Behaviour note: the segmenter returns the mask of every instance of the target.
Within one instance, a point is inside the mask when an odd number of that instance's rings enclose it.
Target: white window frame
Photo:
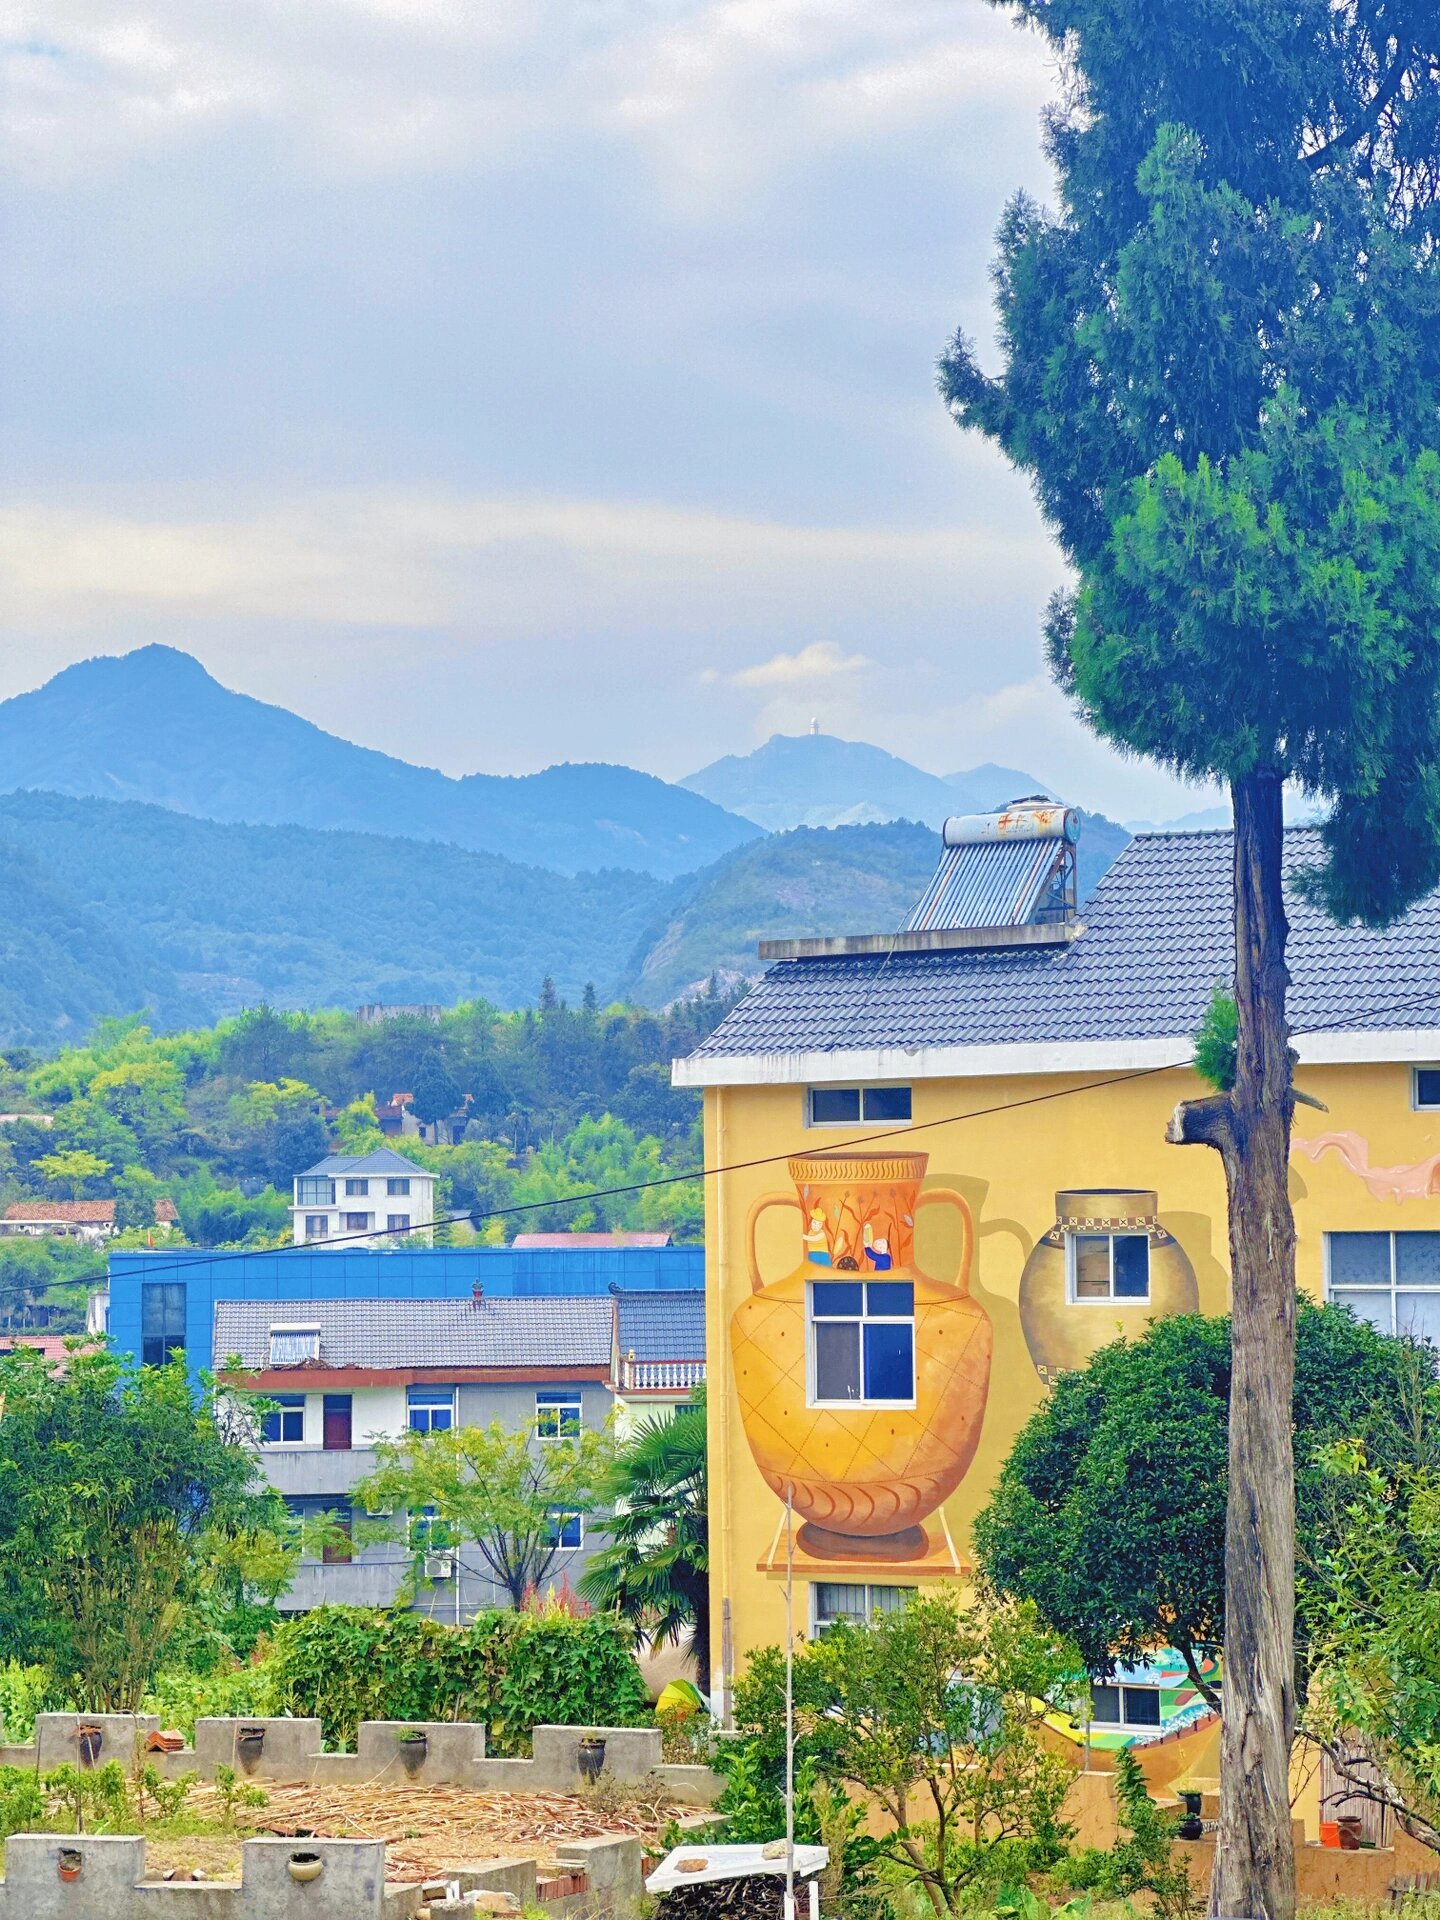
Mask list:
[[[535,1396],[535,1430],[537,1438],[542,1444],[551,1444],[578,1439],[584,1431],[584,1411],[582,1390],[578,1388],[567,1389],[537,1389]],[[572,1407],[575,1415],[575,1431],[568,1433],[562,1430],[563,1414]],[[542,1423],[547,1415],[554,1415],[556,1422],[556,1431],[547,1433],[543,1430]]]
[[[555,1539],[546,1541],[558,1552],[583,1551],[585,1540],[584,1513],[578,1510],[562,1509],[551,1509],[547,1515],[547,1523],[554,1527]],[[567,1543],[560,1537],[563,1523],[575,1522],[578,1537],[572,1542]]]
[[[864,1592],[863,1624],[872,1624],[877,1611],[893,1611],[899,1608],[878,1608],[871,1597],[879,1591],[909,1595],[917,1592],[918,1588],[900,1583],[884,1582],[836,1581],[811,1581],[810,1586],[810,1629],[812,1638],[816,1638],[838,1625],[856,1623],[857,1617],[849,1614],[837,1614],[822,1619],[820,1608],[820,1588],[828,1586],[859,1586]]]
[[[1148,1304],[1152,1298],[1152,1267],[1149,1235],[1143,1232],[1102,1230],[1093,1231],[1068,1230],[1065,1235],[1066,1283],[1068,1304],[1084,1308],[1126,1306]],[[1102,1296],[1079,1295],[1077,1289],[1077,1242],[1079,1238],[1108,1240],[1110,1244],[1110,1294]],[[1120,1238],[1140,1239],[1146,1243],[1146,1289],[1144,1294],[1118,1295],[1115,1290],[1115,1266],[1114,1241]]]
[[[913,1084],[905,1082],[877,1082],[873,1083],[854,1083],[818,1084],[807,1086],[804,1095],[804,1123],[806,1127],[823,1130],[861,1126],[906,1128],[913,1124]],[[869,1092],[906,1091],[911,1095],[912,1116],[901,1119],[866,1117],[866,1097]],[[813,1096],[817,1093],[846,1093],[854,1091],[858,1100],[857,1118],[853,1120],[829,1120],[815,1119],[813,1111]]]
[[[457,1424],[455,1389],[437,1386],[407,1388],[406,1401],[406,1431],[425,1433],[454,1430]],[[412,1414],[423,1406],[426,1412],[433,1412],[443,1405],[449,1409],[450,1418],[447,1426],[438,1428],[428,1422],[423,1426],[415,1426]],[[417,1402],[411,1395],[428,1396],[428,1403],[424,1400]]]
[[[1422,1073],[1440,1074],[1440,1063],[1420,1063],[1413,1066],[1411,1072],[1411,1105],[1414,1112],[1433,1112],[1440,1111],[1440,1100],[1429,1102],[1420,1100],[1420,1077]]]
[[[370,1183],[368,1177],[346,1177],[344,1181],[344,1194],[346,1198],[357,1197],[368,1198]]]
[[[1159,1698],[1162,1690],[1158,1684],[1117,1680],[1090,1681],[1092,1692],[1097,1686],[1112,1687],[1119,1695],[1120,1719],[1096,1718],[1087,1723],[1093,1727],[1122,1731],[1163,1728],[1163,1704]],[[1133,1692],[1155,1696],[1160,1716],[1154,1720],[1130,1720],[1125,1715],[1126,1695]]]
[[[813,1287],[818,1284],[859,1284],[863,1287],[873,1283],[914,1284],[903,1279],[895,1281],[886,1273],[856,1273],[827,1269],[807,1277],[805,1304],[807,1353],[807,1407],[819,1409],[913,1410],[916,1404],[917,1348],[914,1303],[909,1315],[870,1314],[868,1292],[863,1294],[861,1315],[819,1316],[823,1324],[857,1326],[862,1389],[864,1382],[864,1327],[869,1324],[909,1325],[911,1333],[911,1365],[912,1387],[909,1399],[870,1399],[862,1396],[852,1400],[827,1400],[819,1397],[817,1386],[817,1362]]]
[[[315,1323],[272,1323],[268,1329],[267,1340],[268,1362],[270,1366],[317,1364],[320,1358],[321,1328]],[[275,1347],[276,1335],[293,1342],[303,1339],[307,1342],[306,1352],[277,1357]]]
[[[1415,1229],[1375,1228],[1328,1230],[1323,1234],[1324,1293],[1327,1303],[1346,1303],[1346,1296],[1359,1293],[1376,1299],[1387,1298],[1390,1304],[1390,1334],[1398,1332],[1398,1301],[1400,1297],[1419,1294],[1440,1297],[1440,1284],[1426,1286],[1413,1283],[1400,1284],[1398,1273],[1398,1240],[1412,1233],[1435,1233],[1434,1229],[1419,1228]],[[1389,1262],[1388,1283],[1378,1285],[1345,1281],[1334,1283],[1332,1263],[1333,1242],[1337,1238],[1347,1238],[1356,1233],[1383,1234],[1388,1242]]]
[[[300,1175],[296,1181],[296,1206],[302,1209],[333,1206],[336,1198],[336,1181],[325,1176],[313,1175]],[[305,1191],[307,1187],[318,1190],[307,1196]]]
[[[306,1394],[274,1394],[263,1396],[274,1404],[270,1414],[262,1417],[261,1444],[265,1449],[296,1449],[305,1446],[308,1410]],[[286,1438],[284,1434],[285,1418],[299,1413],[301,1433],[295,1438]],[[263,1438],[263,1418],[279,1417],[279,1436],[273,1439]]]

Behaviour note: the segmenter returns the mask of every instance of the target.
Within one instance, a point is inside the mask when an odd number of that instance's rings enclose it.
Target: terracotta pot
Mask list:
[[[1021,1322],[1030,1356],[1041,1379],[1050,1385],[1059,1373],[1083,1366],[1100,1347],[1113,1341],[1119,1333],[1136,1338],[1154,1318],[1198,1310],[1198,1284],[1185,1252],[1158,1220],[1158,1195],[1151,1190],[1065,1190],[1056,1193],[1056,1221],[1034,1247],[1021,1276],[1019,1299]],[[1067,1240],[1071,1235],[1086,1234],[1144,1233],[1149,1245],[1149,1290],[1147,1298],[1071,1300]]]
[[[61,1848],[57,1856],[57,1871],[59,1880],[67,1883],[79,1880],[83,1871],[83,1856],[78,1849]]]
[[[974,1458],[986,1405],[992,1345],[989,1317],[968,1292],[975,1226],[964,1197],[945,1187],[921,1191],[928,1155],[824,1155],[793,1158],[787,1165],[796,1192],[764,1195],[750,1210],[745,1239],[752,1293],[735,1311],[729,1328],[736,1386],[746,1438],[764,1479],[782,1501],[790,1485],[806,1549],[822,1557],[918,1557],[926,1548],[920,1524],[955,1490]],[[806,1313],[808,1287],[814,1282],[851,1275],[913,1284],[915,1404],[812,1407],[809,1398]],[[914,1226],[921,1207],[945,1205],[959,1211],[964,1225],[963,1254],[953,1284],[922,1274],[914,1262]],[[763,1211],[779,1205],[799,1212],[803,1257],[789,1276],[767,1283],[756,1264],[755,1230]]]
[[[1362,1822],[1358,1816],[1341,1816],[1336,1822],[1340,1850],[1361,1850]]]

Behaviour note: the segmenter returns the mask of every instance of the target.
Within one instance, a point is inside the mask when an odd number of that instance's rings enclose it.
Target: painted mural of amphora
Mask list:
[[[767,1484],[782,1501],[792,1487],[801,1547],[815,1559],[915,1560],[931,1547],[923,1523],[956,1489],[974,1458],[985,1411],[992,1349],[989,1317],[968,1292],[975,1226],[965,1198],[949,1188],[921,1189],[929,1157],[922,1153],[869,1156],[836,1153],[792,1158],[787,1167],[796,1191],[765,1194],[751,1207],[745,1233],[751,1292],[731,1317],[730,1339],[737,1394],[748,1445]],[[964,1224],[963,1252],[954,1282],[931,1278],[914,1264],[915,1220],[921,1208],[938,1205],[956,1209]],[[756,1227],[763,1212],[775,1206],[795,1208],[800,1216],[802,1259],[789,1275],[766,1283],[756,1262]],[[904,1330],[913,1310],[913,1349]]]

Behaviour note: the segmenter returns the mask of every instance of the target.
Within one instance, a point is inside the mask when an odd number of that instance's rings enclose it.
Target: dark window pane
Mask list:
[[[1120,1720],[1120,1690],[1118,1686],[1092,1683],[1090,1690],[1092,1702],[1092,1720],[1117,1725]]]
[[[872,1315],[912,1317],[914,1310],[914,1289],[912,1283],[900,1282],[879,1282],[871,1281],[867,1285],[868,1312]]]
[[[909,1121],[912,1116],[912,1096],[910,1087],[871,1087],[863,1091],[863,1115],[866,1122]]]
[[[812,1124],[832,1124],[858,1122],[860,1118],[860,1094],[857,1088],[842,1089],[812,1089],[810,1096],[810,1116]]]
[[[1159,1689],[1124,1687],[1123,1694],[1124,1723],[1128,1725],[1157,1726],[1161,1725],[1161,1712]]]
[[[851,1316],[858,1317],[863,1313],[864,1285],[859,1282],[817,1282],[812,1284],[812,1314],[817,1317]]]
[[[1364,1233],[1333,1233],[1329,1235],[1330,1279],[1333,1285],[1390,1285],[1390,1236],[1386,1233],[1368,1232]]]
[[[324,1564],[348,1564],[353,1556],[351,1537],[353,1519],[351,1507],[347,1505],[330,1509],[332,1536],[322,1548],[322,1560]],[[341,1537],[333,1537],[333,1528],[341,1529]]]
[[[859,1328],[853,1323],[822,1322],[814,1324],[816,1398],[821,1401],[853,1401],[860,1399]]]
[[[862,1622],[866,1619],[867,1591],[865,1585],[848,1583],[822,1582],[815,1586],[815,1613],[817,1624],[828,1624],[840,1620]]]
[[[1420,1068],[1415,1073],[1415,1101],[1417,1106],[1427,1108],[1440,1107],[1440,1068]]]
[[[142,1360],[145,1365],[159,1366],[165,1363],[174,1349],[185,1349],[186,1286],[184,1282],[147,1282],[142,1285]]]
[[[1145,1235],[1120,1235],[1113,1239],[1113,1261],[1114,1293],[1117,1298],[1146,1298],[1149,1291],[1149,1241]]]
[[[1440,1232],[1401,1231],[1395,1234],[1396,1281],[1398,1286],[1440,1287]]]
[[[1080,1299],[1107,1299],[1111,1297],[1110,1271],[1111,1244],[1109,1236],[1097,1235],[1077,1235],[1073,1237],[1075,1298]]]
[[[865,1398],[874,1401],[907,1401],[914,1398],[913,1328],[909,1323],[870,1322],[864,1328],[865,1373]]]

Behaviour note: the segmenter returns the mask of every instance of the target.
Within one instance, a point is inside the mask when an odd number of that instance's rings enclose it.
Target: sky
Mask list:
[[[987,444],[956,430],[934,392],[934,361],[957,326],[989,346],[992,235],[1010,193],[1049,194],[1038,120],[1058,81],[1043,44],[982,0],[238,0],[0,0],[0,434],[0,698],[38,684],[68,662],[157,640],[192,651],[221,680],[355,740],[449,772],[520,772],[566,758],[619,760],[672,778],[808,725],[880,745],[939,774],[995,759],[1117,817],[1164,817],[1206,802],[1155,768],[1114,756],[1074,721],[1042,669],[1040,619],[1065,570],[1022,481]]]

